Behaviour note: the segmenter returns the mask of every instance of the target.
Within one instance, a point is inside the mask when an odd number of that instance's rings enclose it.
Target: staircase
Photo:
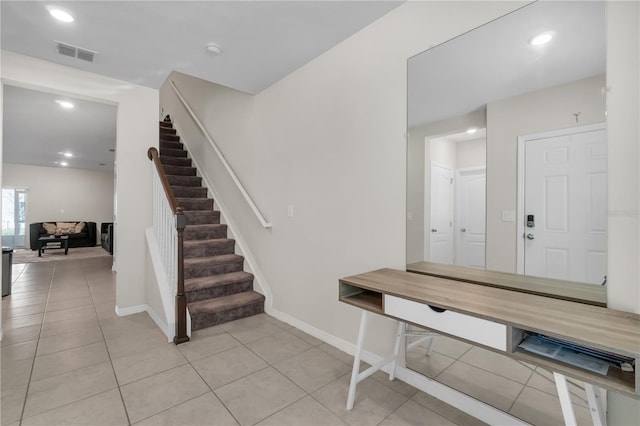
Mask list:
[[[253,275],[243,270],[244,258],[234,253],[235,249],[235,241],[227,237],[227,225],[220,224],[220,212],[213,209],[213,199],[207,198],[207,188],[201,185],[202,178],[197,176],[195,168],[170,121],[160,121],[159,157],[178,205],[183,208],[187,223],[184,233],[184,281],[187,304],[191,319],[191,329],[196,330],[264,312],[264,296],[253,290]]]

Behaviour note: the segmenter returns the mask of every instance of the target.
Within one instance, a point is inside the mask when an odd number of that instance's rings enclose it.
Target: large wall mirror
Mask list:
[[[433,262],[580,282],[587,286],[601,286],[606,276],[607,176],[605,18],[603,1],[535,2],[501,18],[410,58],[408,65],[407,264]],[[553,383],[548,372],[443,336],[433,338],[417,335],[407,345],[407,366],[535,424],[554,424],[562,420],[558,402],[550,410],[543,405],[556,397]],[[589,417],[588,410],[577,407],[575,411]]]

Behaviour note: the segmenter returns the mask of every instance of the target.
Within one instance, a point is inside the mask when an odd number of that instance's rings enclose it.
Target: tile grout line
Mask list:
[[[74,403],[88,399],[92,397],[106,393],[114,389],[112,388],[96,394],[83,397],[78,399],[61,405],[33,416],[34,417],[38,416],[63,407],[68,406]],[[51,286],[53,290],[53,285],[55,273],[55,270],[52,277]],[[98,364],[91,364],[91,365],[83,367],[82,368],[93,366]],[[69,371],[69,372],[78,370],[79,369],[74,369]],[[30,376],[29,385],[30,385],[32,376]],[[96,344],[101,342],[95,342],[90,344]],[[106,343],[103,339],[103,343],[105,343],[106,348]],[[79,347],[87,346],[88,345],[83,345]],[[85,280],[88,285],[88,281],[86,281],[86,275]],[[34,356],[34,364],[35,362],[35,354]],[[21,419],[20,422],[21,423],[24,419]],[[44,326],[44,321],[41,325]],[[57,351],[56,354],[61,351]],[[56,377],[55,375],[50,377]],[[36,348],[37,352],[38,345]],[[71,349],[76,349],[75,347]],[[56,264],[54,261],[54,265]],[[38,342],[39,344],[39,337]],[[26,406],[26,400],[25,403]],[[84,276],[84,271],[83,274]],[[46,307],[45,310],[46,312]],[[65,374],[67,373],[62,373]],[[24,405],[23,408],[24,410]]]
[[[241,347],[242,347],[250,352],[266,363],[266,366],[236,379],[228,383],[221,385],[218,389],[236,382],[266,369],[270,367],[298,388],[305,394],[299,398],[267,416],[261,419],[256,424],[268,418],[283,410],[299,401],[305,397],[312,396],[277,369],[274,364],[263,358],[244,343],[237,339],[232,334],[225,330],[223,334],[226,334],[239,343]],[[222,405],[238,424],[242,424],[239,421],[227,406],[220,398],[215,391],[193,365],[189,359],[185,356],[189,364],[219,401]],[[233,346],[232,348],[209,355],[213,356],[238,348]],[[246,343],[250,343],[266,337],[272,336],[277,333],[273,333],[248,342]],[[281,332],[285,331],[289,334],[303,341],[304,340],[279,327]],[[313,346],[303,353],[309,351],[315,348],[315,346]],[[201,358],[193,361],[197,361],[208,357],[209,356]],[[209,336],[210,337],[214,337],[217,335]]]
[[[253,353],[261,359],[267,364],[267,367],[250,374],[244,377],[247,377],[252,374],[262,371],[269,367],[279,374],[304,393],[304,395],[292,402],[281,408],[275,412],[259,420],[254,425],[278,413],[301,400],[306,396],[310,396],[309,395],[306,390],[302,388],[287,376],[276,368],[274,364],[271,363],[267,360],[262,357],[257,353],[243,343],[243,346],[248,350]],[[280,329],[283,332],[287,332],[288,334],[293,336],[304,342],[303,340],[285,330]],[[284,361],[298,355],[297,354],[278,362]],[[275,335],[277,333],[273,333],[270,335],[261,337],[261,338]],[[300,352],[303,353],[307,352],[313,349],[313,345],[311,348],[306,351]],[[273,325],[277,327],[274,323]],[[253,341],[260,340],[257,339]]]
[[[18,422],[21,426],[24,419],[24,415],[31,385],[31,382],[35,365],[37,352],[40,341],[41,336],[44,325],[44,320],[46,313],[46,307],[48,303],[51,292],[53,280],[55,275],[56,264],[54,261],[49,284],[49,288],[47,294],[47,300],[46,300],[43,314],[36,342],[36,347],[34,353],[30,372],[25,393],[25,397],[23,402],[19,420]],[[26,266],[23,271],[27,269]]]
[[[96,316],[98,320],[98,323],[103,340],[106,350],[109,361],[116,384],[120,398],[127,420],[128,425],[131,425],[131,421],[122,393],[121,387],[117,376],[115,370],[107,342],[99,315],[98,315],[95,301],[93,293],[91,291],[86,275],[84,266],[84,262],[81,262],[81,268],[84,279],[90,294]]]
[[[222,401],[215,391],[200,373],[193,365],[191,360],[187,357],[178,349],[183,355],[187,361],[188,364],[200,378],[205,384],[209,389],[213,395],[221,404],[224,408],[235,421],[239,426],[241,423],[229,409],[226,404]],[[215,353],[209,356],[214,356],[237,348],[235,346],[226,350]],[[240,344],[240,346],[244,347],[243,343],[239,341],[226,331],[222,331]],[[241,377],[231,382],[221,386],[221,387],[234,382],[241,379]],[[210,357],[208,356],[197,359],[196,361]],[[166,410],[160,411],[163,412],[168,410],[174,407],[171,407]],[[214,337],[218,335],[208,336],[206,337]],[[262,371],[265,367],[256,371]],[[243,378],[248,376],[249,374],[242,377]]]

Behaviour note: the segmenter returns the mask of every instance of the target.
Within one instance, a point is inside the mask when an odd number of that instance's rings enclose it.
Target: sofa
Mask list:
[[[97,228],[95,222],[69,221],[51,221],[47,222],[38,222],[30,224],[30,246],[31,250],[38,250],[38,238],[49,235],[58,233],[69,236],[68,247],[91,247],[96,246],[97,238]]]
[[[113,254],[113,239],[114,235],[113,228],[113,223],[101,223],[101,247],[111,254]]]

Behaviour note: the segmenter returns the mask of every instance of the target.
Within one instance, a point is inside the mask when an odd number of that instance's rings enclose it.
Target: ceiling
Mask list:
[[[113,170],[114,156],[116,137],[116,106],[61,96],[34,90],[5,85],[3,90],[4,112],[3,135],[3,161],[9,163],[59,167],[61,162],[65,162],[72,168],[103,170]],[[62,108],[56,101],[68,101],[75,106],[70,109]],[[65,157],[63,153],[71,153],[73,157]]]
[[[0,2],[1,48],[7,50],[149,87],[159,88],[173,70],[252,94],[258,93],[400,5],[402,1],[66,1],[4,1]],[[115,111],[114,107],[78,100],[73,111],[62,110],[52,95],[6,86],[4,94],[4,161],[51,166],[58,166],[60,152],[72,149],[75,155],[68,167],[104,169],[99,163],[108,162],[108,167],[113,167],[113,155],[107,159],[104,153],[115,144],[114,118],[107,111]],[[56,48],[56,41],[97,52],[95,59],[92,63],[60,55]],[[56,6],[69,12],[76,18],[72,24],[55,21],[49,14],[47,6]],[[212,42],[220,46],[221,54],[214,55],[206,51],[206,45]]]
[[[397,1],[70,1],[1,1],[2,48],[49,61],[101,74],[148,87],[159,88],[171,71],[177,71],[252,94],[259,92],[379,18],[403,2]],[[55,40],[98,52],[95,62],[89,63],[57,54]],[[75,18],[74,23],[63,23],[53,19],[48,12],[48,5],[54,5],[70,12]],[[220,55],[212,55],[204,49],[209,42],[217,43],[222,51]]]
[[[482,109],[490,102],[605,73],[606,66],[604,1],[541,1],[527,6],[488,24],[428,50],[410,59],[408,67],[408,125],[412,127],[459,116]],[[536,48],[527,43],[531,37],[544,31],[552,31],[556,34],[550,43]]]

